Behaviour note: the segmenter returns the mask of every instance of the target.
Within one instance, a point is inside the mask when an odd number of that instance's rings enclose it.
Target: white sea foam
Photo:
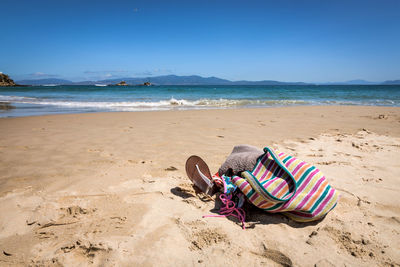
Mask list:
[[[58,106],[73,107],[116,108],[139,107],[145,108],[158,107],[223,107],[246,106],[255,106],[262,105],[260,106],[277,105],[299,105],[310,104],[310,102],[299,100],[270,100],[262,101],[264,100],[232,99],[211,99],[189,100],[172,98],[168,100],[162,100],[155,102],[134,101],[112,102],[71,101],[55,100],[15,96],[8,96],[0,95],[0,101],[4,101],[25,104],[52,105]]]
[[[0,101],[7,102],[21,103],[27,101],[35,101],[38,99],[36,98],[27,97],[19,96],[12,96],[0,95]]]
[[[54,106],[74,109],[92,109],[99,110],[122,111],[158,110],[179,109],[195,109],[218,108],[251,107],[264,107],[283,106],[306,105],[391,105],[396,104],[392,101],[383,100],[379,102],[375,100],[373,103],[353,101],[339,101],[329,100],[317,101],[295,100],[268,100],[246,99],[204,99],[194,100],[178,99],[172,98],[168,100],[162,100],[154,102],[136,101],[122,101],[118,102],[100,101],[80,101],[58,100],[17,96],[10,96],[0,95],[0,101],[5,102],[40,105]]]

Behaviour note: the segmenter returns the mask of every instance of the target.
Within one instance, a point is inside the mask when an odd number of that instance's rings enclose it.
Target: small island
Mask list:
[[[129,86],[129,84],[128,84],[124,81],[122,81],[116,84],[108,85],[111,86]],[[135,86],[151,86],[153,85],[149,82],[143,82],[145,83],[134,85]]]
[[[128,86],[128,84],[124,81],[122,81],[118,83],[117,82],[116,86]]]

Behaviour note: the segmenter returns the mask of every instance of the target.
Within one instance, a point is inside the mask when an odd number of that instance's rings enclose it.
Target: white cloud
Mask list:
[[[46,74],[41,72],[37,72],[30,74],[33,76],[40,76],[38,77],[42,76],[46,76]]]
[[[126,70],[111,70],[95,71],[88,70],[83,72],[85,73],[83,74],[102,74],[119,73],[125,73],[129,72]]]
[[[60,75],[48,74],[41,72],[36,72],[34,73],[29,74],[29,76],[34,77],[56,77]]]

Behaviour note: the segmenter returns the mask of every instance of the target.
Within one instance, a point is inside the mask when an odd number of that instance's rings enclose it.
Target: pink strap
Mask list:
[[[225,206],[221,207],[219,211],[219,215],[206,215],[202,216],[203,218],[208,217],[222,217],[233,216],[237,218],[242,224],[242,228],[245,229],[245,223],[244,225],[245,219],[245,214],[244,210],[240,208],[236,208],[235,203],[231,200],[232,196],[232,195],[221,194],[219,197],[222,202]]]

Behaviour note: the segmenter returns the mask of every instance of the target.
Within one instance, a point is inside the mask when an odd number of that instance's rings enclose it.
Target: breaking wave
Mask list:
[[[400,104],[395,101],[383,100],[375,100],[371,102],[367,101],[347,101],[323,100],[319,101],[295,100],[265,100],[243,99],[203,99],[195,100],[177,99],[173,98],[166,100],[162,100],[154,102],[138,101],[122,101],[118,102],[104,101],[83,101],[59,100],[44,98],[40,98],[16,96],[10,96],[0,95],[0,102],[6,102],[22,104],[27,104],[49,106],[54,106],[75,109],[90,109],[99,110],[122,111],[134,111],[157,110],[182,109],[204,109],[223,108],[246,107],[271,107],[286,106],[309,105],[380,105],[395,106]]]
[[[14,96],[8,96],[0,95],[0,101],[24,104],[49,105],[55,106],[89,108],[114,109],[118,110],[122,109],[137,108],[147,109],[158,108],[170,108],[170,109],[182,107],[193,108],[199,107],[200,108],[212,107],[216,108],[248,106],[274,106],[281,105],[279,106],[294,105],[303,105],[312,104],[311,102],[300,100],[251,100],[243,99],[245,100],[231,99],[209,99],[189,100],[172,98],[168,100],[161,100],[156,102],[134,101],[109,102],[103,101],[69,101],[48,99]]]

